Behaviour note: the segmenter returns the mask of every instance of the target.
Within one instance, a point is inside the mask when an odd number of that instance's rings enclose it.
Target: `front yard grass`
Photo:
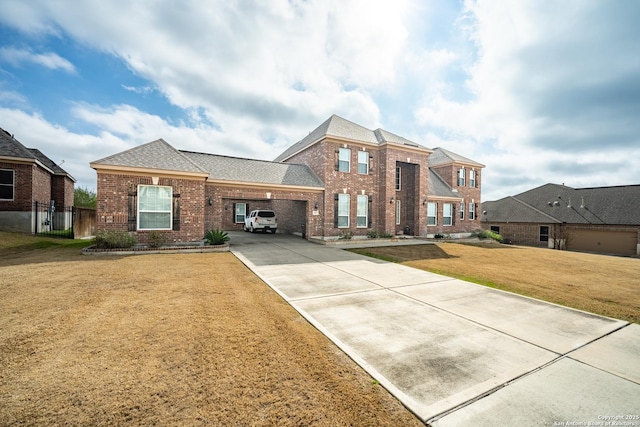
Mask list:
[[[230,253],[109,256],[83,256],[79,251],[88,241],[59,240],[0,232],[0,425],[111,425],[294,426],[307,425],[422,426],[419,420],[300,315]]]
[[[432,245],[393,246],[361,249],[351,249],[356,252],[444,275],[598,314],[640,324],[640,259],[517,246],[502,245],[495,243],[472,244],[440,243]]]

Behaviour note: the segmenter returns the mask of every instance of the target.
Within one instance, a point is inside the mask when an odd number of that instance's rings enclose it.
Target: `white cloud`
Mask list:
[[[54,70],[59,69],[71,73],[75,73],[75,67],[67,60],[52,52],[44,53],[34,53],[29,50],[19,49],[11,47],[0,47],[0,59],[13,65],[18,67],[25,63],[29,63],[39,65]]]

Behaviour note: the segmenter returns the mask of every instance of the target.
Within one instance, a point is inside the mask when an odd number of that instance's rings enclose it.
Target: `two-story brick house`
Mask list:
[[[4,129],[0,129],[0,229],[8,231],[31,232],[38,230],[42,231],[51,226],[54,214],[58,217],[55,222],[63,229],[71,225],[71,217],[61,207],[73,207],[75,179],[58,165],[37,149],[27,148]],[[43,206],[45,210],[34,208],[34,203]]]
[[[307,136],[287,149],[272,162],[177,150],[161,139],[91,163],[97,172],[98,230],[129,230],[144,242],[146,230],[164,230],[173,241],[199,240],[208,228],[241,229],[245,217],[251,209],[272,209],[277,212],[280,231],[303,233],[307,236],[328,239],[343,236],[365,236],[377,233],[423,236],[441,233],[451,234],[469,232],[481,227],[475,215],[449,221],[445,209],[473,204],[472,213],[480,199],[480,172],[483,165],[441,149],[432,150],[381,129],[371,130],[334,115]],[[474,185],[451,183],[451,169],[457,174],[460,168]],[[430,203],[436,203],[436,229],[428,225]],[[437,170],[431,167],[431,156],[435,156]]]

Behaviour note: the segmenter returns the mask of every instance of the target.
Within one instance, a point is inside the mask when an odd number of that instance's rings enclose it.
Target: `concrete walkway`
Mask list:
[[[239,233],[231,233],[231,251],[263,280],[425,422],[434,426],[512,426],[605,425],[640,425],[640,337],[640,325],[598,316],[403,266],[361,256],[336,247],[314,244],[294,236]],[[613,424],[622,420],[631,424]]]

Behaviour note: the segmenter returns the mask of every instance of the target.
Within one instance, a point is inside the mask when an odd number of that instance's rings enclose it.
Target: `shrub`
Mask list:
[[[150,231],[147,236],[147,240],[149,248],[159,248],[165,245],[167,240],[165,234],[161,232],[157,231]]]
[[[488,230],[481,230],[477,235],[478,238],[483,239],[490,238],[496,241],[501,242],[502,242],[503,239],[501,235],[492,231]]]
[[[435,234],[434,237],[436,239],[443,239],[444,237],[444,235],[439,233],[437,234]]]
[[[351,232],[340,232],[338,238],[340,240],[348,240],[352,239],[353,236]]]
[[[378,232],[375,230],[371,230],[367,232],[367,237],[373,239],[378,238]]]
[[[95,237],[94,242],[97,248],[102,249],[107,249],[130,248],[135,245],[136,241],[135,238],[126,232],[106,231],[97,233]]]
[[[221,230],[217,229],[211,229],[206,232],[204,237],[206,242],[211,245],[221,245],[225,243],[230,240],[230,238],[227,233]]]

